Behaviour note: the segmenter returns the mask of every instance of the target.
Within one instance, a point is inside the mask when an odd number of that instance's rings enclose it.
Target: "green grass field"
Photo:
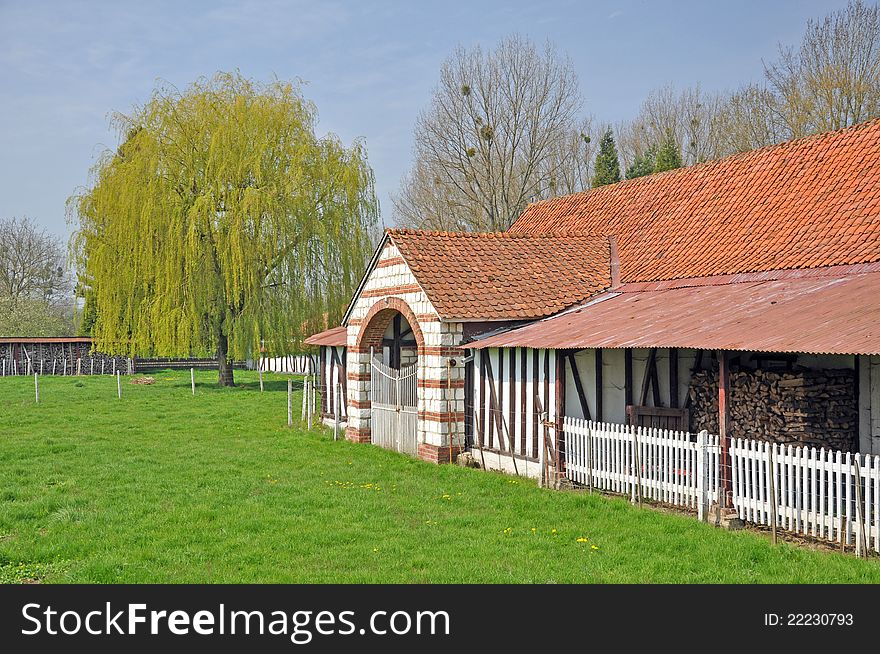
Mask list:
[[[33,378],[1,378],[0,388],[0,580],[56,582],[663,582],[880,582],[880,562],[782,544],[773,547],[767,538],[750,532],[729,533],[698,523],[694,518],[632,507],[625,500],[581,493],[543,490],[528,480],[450,466],[435,466],[366,445],[335,442],[327,428],[286,427],[286,379],[267,374],[266,392],[260,394],[255,374],[237,372],[238,388],[218,390],[215,373],[200,373],[196,397],[191,397],[188,371],[156,373],[154,386],[136,386],[123,379],[123,399],[117,400],[115,378],[42,377],[40,405],[33,402]],[[298,424],[300,400],[297,394],[295,416]]]

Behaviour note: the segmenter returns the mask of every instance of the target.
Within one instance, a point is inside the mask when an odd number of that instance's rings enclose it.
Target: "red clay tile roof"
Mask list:
[[[674,171],[656,174],[530,205],[510,229],[510,234],[577,233],[617,235],[622,282],[647,281],[782,269],[806,268],[880,261],[880,121],[872,121],[834,132],[821,134]]]
[[[389,229],[388,234],[439,314],[443,319],[476,320],[534,319],[547,316],[581,301],[610,285],[609,244],[607,238],[579,235],[558,237],[552,235],[528,236],[505,233],[460,233]]]
[[[312,335],[305,339],[305,344],[319,346],[346,346],[347,330],[345,326],[338,326]]]

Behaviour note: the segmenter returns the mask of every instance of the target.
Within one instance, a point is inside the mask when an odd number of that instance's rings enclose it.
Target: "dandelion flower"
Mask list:
[[[580,543],[584,543],[588,542],[589,539],[585,537],[580,537],[576,539],[576,542]]]
[[[595,545],[591,545],[591,549],[594,550],[598,550],[599,548],[599,547]]]

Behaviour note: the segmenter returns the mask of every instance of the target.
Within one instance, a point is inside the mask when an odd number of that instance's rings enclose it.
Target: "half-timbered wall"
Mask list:
[[[519,348],[499,349],[474,350],[473,407],[470,432],[470,445],[477,460],[487,468],[534,476],[538,474],[539,449],[542,437],[550,431],[542,422],[540,412],[547,412],[547,421],[554,422],[557,417],[556,350]]]
[[[261,355],[258,364],[260,369],[264,371],[305,375],[315,373],[317,370],[316,359],[314,355],[306,354],[293,354],[285,356],[271,356]]]
[[[656,407],[681,408],[687,403],[687,395],[691,372],[696,356],[696,350],[680,349],[673,352],[665,348],[645,349],[606,349],[598,351],[591,349],[571,353],[563,351],[566,361],[566,415],[611,423],[625,423],[627,404]],[[575,371],[579,376],[581,389],[584,395],[585,402],[581,400],[575,377]],[[627,357],[630,357],[631,376],[627,393]],[[597,403],[596,386],[601,385],[601,397]],[[670,389],[673,382],[676,386],[676,394],[670,395]],[[655,370],[648,370],[653,356]],[[670,365],[671,360],[675,362],[674,367]]]
[[[331,418],[335,416],[337,398],[340,394],[341,388],[341,396],[338,408],[340,415],[340,421],[345,421],[347,408],[346,395],[346,348],[342,346],[320,346],[320,382],[322,390],[321,397],[321,410],[324,417]]]

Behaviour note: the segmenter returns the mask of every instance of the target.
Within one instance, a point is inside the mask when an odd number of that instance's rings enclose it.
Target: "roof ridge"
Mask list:
[[[800,146],[808,142],[834,138],[849,132],[854,132],[880,124],[880,117],[838,129],[811,134],[745,151],[732,153],[723,157],[717,158],[670,170],[653,173],[634,178],[624,179],[614,183],[592,188],[561,196],[536,201],[527,205],[533,207],[570,199],[584,197],[595,192],[599,193],[634,185],[642,184],[662,178],[685,174],[731,161],[741,159],[747,159],[771,151]]]
[[[389,236],[421,236],[463,238],[474,238],[511,240],[516,239],[536,240],[556,238],[607,238],[607,235],[598,232],[587,230],[580,232],[553,232],[536,234],[524,233],[512,233],[508,231],[500,232],[476,232],[431,230],[425,230],[406,228],[395,228],[387,227],[385,231]]]

